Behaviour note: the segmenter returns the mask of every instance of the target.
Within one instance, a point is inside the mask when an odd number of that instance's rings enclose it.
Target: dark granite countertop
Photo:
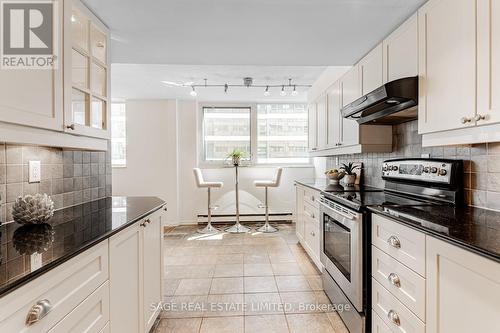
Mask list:
[[[24,226],[14,222],[6,223],[0,226],[0,297],[1,297],[70,259],[162,207],[166,203],[157,197],[109,197],[57,211],[47,224]]]
[[[458,246],[481,255],[490,259],[500,262],[500,212],[465,206],[466,207],[434,206],[410,207],[387,207],[374,206],[368,207],[372,212],[386,216],[403,224]]]

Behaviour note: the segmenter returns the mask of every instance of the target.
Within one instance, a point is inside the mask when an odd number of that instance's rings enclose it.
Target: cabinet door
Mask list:
[[[379,44],[362,59],[360,61],[358,65],[359,67],[361,87],[361,95],[365,95],[370,92],[382,86],[383,82],[383,71],[382,48],[382,44]]]
[[[431,237],[427,237],[427,304],[426,308],[427,328],[428,333],[449,332],[458,333],[481,332],[498,332],[498,316],[500,312],[500,264],[487,259],[483,257]]]
[[[298,238],[302,241],[304,238],[304,190],[301,186],[297,186],[295,187],[296,191],[296,233]]]
[[[477,100],[478,125],[496,123],[500,122],[500,24],[500,1],[477,1],[478,22],[477,45],[478,58],[477,75],[477,89],[478,93]]]
[[[317,149],[325,149],[327,144],[327,107],[326,94],[322,94],[318,99],[316,104],[317,106]]]
[[[144,332],[149,332],[160,311],[160,307],[153,307],[160,304],[161,300],[161,282],[162,270],[161,253],[162,249],[161,244],[162,229],[161,218],[161,210],[146,218],[144,226],[142,229],[143,243],[143,272],[144,276],[143,283],[143,291],[144,299],[143,304],[144,328]]]
[[[63,80],[62,57],[63,53],[62,44],[62,38],[63,34],[60,28],[62,25],[62,10],[63,6],[62,1],[56,0],[58,11],[54,16],[54,31],[58,33],[57,43],[54,47],[54,54],[58,63],[55,69],[0,69],[0,121],[5,122],[52,130],[63,131]]]
[[[360,77],[359,73],[359,69],[358,65],[354,65],[341,79],[341,89],[342,107],[346,106],[362,96],[361,91]]]
[[[385,83],[402,78],[416,76],[418,75],[418,18],[417,14],[414,14],[383,41],[383,82]]]
[[[317,107],[316,102],[315,102],[308,104],[308,132],[309,150],[312,151],[316,151],[318,148],[317,141]]]
[[[143,332],[142,306],[143,302],[142,287],[143,283],[142,250],[142,231],[137,223],[112,237],[109,242],[110,282],[110,327],[112,332],[131,333]]]
[[[109,97],[110,67],[108,47],[109,31],[79,0],[70,0],[65,8],[65,17],[64,21],[65,31],[65,53],[70,56],[65,57],[64,64],[65,71],[64,82],[65,128],[68,133],[101,138],[110,138],[110,110]]]
[[[327,124],[328,129],[327,142],[327,146],[330,148],[337,147],[341,141],[341,136],[342,118],[340,110],[341,106],[340,91],[340,82],[336,81],[330,88],[327,92],[327,103],[328,101],[327,110],[328,115]]]
[[[476,1],[464,0],[430,0],[418,11],[419,47],[419,113],[418,117],[420,133],[428,133],[466,127],[475,125],[473,118],[476,112]]]
[[[359,66],[355,66],[340,79],[340,92],[341,104],[343,107],[361,97],[361,87],[359,73]],[[350,145],[359,144],[359,126],[357,122],[353,120],[346,119],[342,117],[342,121],[340,131],[340,145]]]

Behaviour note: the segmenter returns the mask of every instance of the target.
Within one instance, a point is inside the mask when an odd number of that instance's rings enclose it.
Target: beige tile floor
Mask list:
[[[323,333],[348,333],[338,314],[326,306],[331,304],[323,291],[320,274],[296,239],[293,225],[280,225],[280,231],[273,234],[265,234],[254,232],[238,235],[225,233],[209,236],[196,233],[197,226],[186,226],[176,227],[168,231],[165,236],[165,255],[164,310],[161,315],[161,320],[155,333],[298,333],[306,332]]]

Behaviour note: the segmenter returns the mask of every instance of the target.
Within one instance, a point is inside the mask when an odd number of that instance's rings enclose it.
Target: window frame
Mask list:
[[[111,167],[114,168],[127,168],[128,143],[127,142],[127,112],[126,101],[118,100],[114,101],[112,101],[110,105],[110,140],[110,148],[109,146],[111,157]],[[112,142],[113,140],[111,120],[113,118],[112,113],[112,109],[114,104],[120,104],[124,105],[125,117],[125,157],[124,161],[126,161],[122,164],[119,164],[113,163],[112,152],[112,146],[113,148]]]
[[[268,101],[260,103],[236,103],[220,102],[200,103],[198,104],[197,121],[198,125],[197,130],[197,150],[198,166],[202,168],[221,168],[228,167],[228,165],[219,161],[206,161],[204,155],[204,112],[205,108],[250,108],[250,141],[251,157],[249,163],[243,166],[260,167],[274,167],[278,166],[293,167],[298,167],[300,168],[313,166],[312,160],[310,156],[308,156],[308,162],[304,163],[258,163],[258,119],[257,104],[308,104],[296,102],[292,103],[276,102],[266,102]]]

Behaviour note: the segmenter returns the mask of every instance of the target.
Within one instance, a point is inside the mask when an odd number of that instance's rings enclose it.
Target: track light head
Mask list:
[[[264,91],[264,96],[270,96],[269,86],[266,86],[265,93]]]
[[[197,92],[195,90],[194,86],[191,86],[192,90],[190,93],[190,94],[192,97],[196,97],[197,96]]]
[[[298,90],[297,92],[296,87],[295,84],[293,90],[291,94],[293,96],[297,96],[298,94]]]
[[[280,96],[286,96],[286,94],[287,94],[285,90],[285,86],[283,84],[282,89],[280,93]]]

